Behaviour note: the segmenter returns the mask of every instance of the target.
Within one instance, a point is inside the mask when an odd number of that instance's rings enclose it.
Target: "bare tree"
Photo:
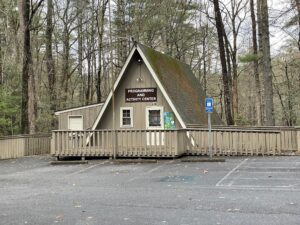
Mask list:
[[[224,90],[224,98],[225,112],[226,120],[228,125],[233,125],[234,123],[232,116],[231,109],[230,86],[229,88],[229,77],[226,59],[226,54],[224,42],[224,28],[222,19],[220,11],[219,2],[218,0],[213,0],[214,6],[215,18],[216,22],[216,26],[218,37],[219,50],[220,54],[220,58],[222,69],[222,75]]]
[[[74,44],[76,43],[77,39],[76,37],[72,36],[72,33],[75,32],[80,24],[76,23],[77,18],[80,18],[82,10],[78,9],[76,11],[76,4],[71,0],[66,0],[63,4],[57,0],[55,0],[56,9],[57,13],[57,16],[59,20],[59,24],[61,24],[61,34],[58,35],[61,37],[62,52],[61,55],[61,77],[59,91],[60,89],[60,107],[65,107],[67,103],[69,87],[70,80],[73,74],[77,69],[79,65],[78,63],[74,65],[71,63],[72,57],[70,52]]]
[[[242,23],[244,22],[247,15],[246,5],[248,4],[248,0],[230,0],[230,7],[227,7],[224,3],[224,8],[226,12],[226,14],[229,18],[228,24],[230,28],[231,34],[232,32],[232,41],[229,41],[227,37],[226,38],[226,46],[228,46],[228,57],[227,55],[228,60],[231,59],[232,67],[232,105],[234,121],[238,115],[239,112],[238,107],[238,65],[237,58],[238,48],[237,43],[240,30]],[[224,35],[228,36],[227,35],[224,30]],[[230,65],[230,62],[228,62],[228,65]]]

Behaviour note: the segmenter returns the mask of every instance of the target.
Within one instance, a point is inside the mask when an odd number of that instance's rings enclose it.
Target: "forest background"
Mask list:
[[[206,95],[214,98],[216,109],[225,124],[232,125],[267,126],[279,125],[288,126],[300,126],[300,0],[227,0],[221,1],[213,0],[0,0],[0,135],[9,135],[23,133],[49,132],[56,127],[55,110],[95,103],[104,101],[135,40],[189,64],[204,90]]]

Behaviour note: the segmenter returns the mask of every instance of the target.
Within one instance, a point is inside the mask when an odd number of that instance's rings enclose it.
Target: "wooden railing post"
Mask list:
[[[54,155],[56,151],[55,146],[55,131],[53,131],[52,133],[51,144],[51,148],[50,146],[51,150],[50,148],[51,155]]]
[[[297,146],[297,154],[300,154],[300,126],[296,126],[298,127],[295,127],[296,131],[296,135],[297,139],[296,137],[297,144],[296,142]]]

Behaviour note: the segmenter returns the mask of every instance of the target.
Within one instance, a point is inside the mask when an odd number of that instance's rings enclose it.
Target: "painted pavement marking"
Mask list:
[[[247,157],[246,159],[245,159],[234,168],[230,171],[220,180],[219,181],[216,185],[217,187],[220,186],[225,186],[220,184],[225,180],[240,167],[249,160],[248,159]]]
[[[150,174],[158,170],[164,166],[168,164],[170,164],[174,161],[171,160],[169,161],[164,163],[153,168],[142,174],[143,176],[149,174]],[[139,176],[136,176],[128,180],[128,182],[131,182],[141,177],[141,175],[137,175]]]
[[[240,188],[251,189],[251,188],[258,189],[262,188],[265,189],[275,190],[279,189],[294,190],[299,190],[298,188],[299,184],[300,186],[299,179],[287,178],[257,178],[245,177],[244,178],[245,174],[239,174],[235,176],[231,177],[230,176],[243,165],[245,164],[245,162],[249,159],[247,158],[226,174],[216,185],[216,187]],[[249,163],[245,166],[242,168],[246,170],[241,172],[243,173],[249,173],[253,174],[257,173],[268,174],[287,174],[285,173],[295,174],[296,170],[300,169],[299,167],[291,167],[277,166],[279,167],[274,166],[274,167],[270,166],[260,167],[262,166],[255,167],[253,164],[257,163],[252,161],[248,161]],[[270,181],[282,181],[284,182],[280,185],[264,185],[263,183],[260,185],[254,185],[256,184],[249,185],[245,185],[233,184],[238,180],[246,180],[261,181],[263,182],[267,180]],[[267,170],[265,171],[247,171],[247,170],[248,169],[252,170],[250,169]],[[229,184],[222,184],[225,180],[229,180]],[[297,182],[293,184],[287,184],[285,183],[292,181]],[[280,171],[271,171],[273,170],[282,170]],[[252,166],[249,166],[249,164],[252,164]]]
[[[74,172],[66,176],[70,176],[85,172],[86,171],[91,169],[97,166],[102,165],[103,165],[109,162],[109,160],[108,160],[104,161],[104,162],[92,165],[86,168],[84,168],[80,170]]]

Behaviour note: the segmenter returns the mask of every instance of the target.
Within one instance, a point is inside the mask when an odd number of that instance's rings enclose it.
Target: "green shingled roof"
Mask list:
[[[178,60],[138,43],[138,47],[141,49],[147,60],[156,74],[167,93],[172,102],[175,107],[186,125],[191,124],[200,124],[204,125],[207,124],[207,114],[205,110],[204,104],[205,98],[204,92],[200,84],[194,75],[190,67],[186,64],[179,61]],[[212,125],[218,125],[222,124],[220,117],[216,113],[212,113]]]

